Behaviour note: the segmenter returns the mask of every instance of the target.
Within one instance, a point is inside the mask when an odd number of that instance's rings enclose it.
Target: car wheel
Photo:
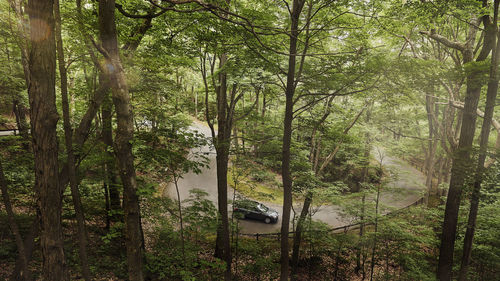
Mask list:
[[[267,217],[266,217],[264,221],[266,224],[272,223],[270,222],[272,221],[271,218]]]

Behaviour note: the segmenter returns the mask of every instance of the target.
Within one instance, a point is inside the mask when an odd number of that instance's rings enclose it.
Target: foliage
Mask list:
[[[256,165],[250,161],[239,160],[230,169],[228,175],[228,184],[240,194],[246,197],[266,202],[271,202],[277,204],[282,204],[282,190],[279,183],[276,181],[275,176],[272,172],[267,171],[263,168]],[[260,173],[265,174],[267,180],[255,181],[254,175],[258,175]]]
[[[178,204],[165,196],[164,187],[190,173],[200,173],[210,165],[208,136],[195,131],[191,115],[204,120],[207,107],[210,119],[217,121],[219,74],[227,73],[229,91],[239,97],[235,106],[229,185],[245,197],[282,204],[283,192],[279,180],[282,167],[283,121],[290,32],[290,1],[212,1],[202,9],[197,3],[169,4],[165,1],[156,2],[120,0],[117,4],[135,18],[116,11],[116,21],[124,69],[131,96],[130,108],[134,121],[134,138],[132,143],[146,244],[147,268],[155,278],[167,280],[221,279],[225,264],[211,256],[217,222],[217,210],[204,191],[193,188],[189,198]],[[321,204],[338,205],[344,209],[343,220],[372,224],[375,217],[374,189],[389,190],[379,182],[382,169],[372,166],[373,159],[366,159],[365,150],[374,145],[384,147],[390,154],[412,163],[422,170],[434,167],[434,181],[445,187],[460,131],[461,110],[452,104],[463,102],[467,75],[476,73],[476,82],[480,87],[489,81],[490,60],[463,63],[464,55],[429,37],[426,31],[454,41],[476,43],[475,51],[479,51],[484,38],[484,21],[479,22],[479,29],[473,41],[468,39],[475,16],[493,15],[490,1],[461,0],[443,1],[307,1],[303,10],[312,12],[301,14],[297,61],[291,150],[294,202],[301,203],[306,194],[313,193],[313,209]],[[377,234],[370,224],[361,238],[355,230],[344,233],[331,233],[327,225],[307,220],[299,274],[324,273],[326,279],[347,280],[355,274],[354,265],[358,251],[367,258],[376,235],[376,279],[433,280],[434,276],[443,209],[417,207],[389,216],[380,216]],[[126,263],[124,222],[105,222],[109,216],[108,171],[116,170],[114,148],[103,144],[103,112],[99,108],[82,145],[75,146],[80,193],[93,252],[90,256],[93,275],[110,279],[126,279]],[[97,64],[107,55],[99,48],[102,42],[87,42],[83,35],[99,38],[97,2],[82,1],[82,14],[76,13],[76,2],[61,0],[62,34],[68,75],[71,121],[76,139],[80,122],[95,103],[94,94],[104,82]],[[23,51],[28,14],[17,15],[7,0],[0,3],[0,127],[12,126],[18,121],[12,109],[15,104],[29,108]],[[500,273],[499,164],[489,166],[484,181],[472,254],[470,280],[494,280]],[[0,156],[22,236],[26,237],[37,208],[32,147],[32,137],[0,136]],[[255,240],[236,235],[240,241],[232,240],[237,257],[234,273],[240,279],[278,279],[279,244],[271,239]],[[75,239],[75,213],[69,189],[65,188],[62,213],[67,264],[74,279],[78,277],[79,265]],[[0,208],[0,267],[12,268],[17,254],[13,236],[7,227],[6,214]],[[455,256],[461,257],[473,176],[469,173],[459,220]],[[60,119],[57,125],[60,170],[68,158],[64,149],[63,125]],[[38,247],[31,265],[37,278],[41,259]],[[430,165],[430,142],[436,143],[434,165]],[[57,108],[61,116],[60,86],[57,86]],[[224,53],[228,59],[222,67],[216,64]],[[214,8],[216,4],[228,8],[229,15]],[[184,220],[184,234],[179,228],[180,212]],[[168,6],[165,13],[151,4]],[[137,50],[126,47],[138,39]],[[112,210],[112,215],[124,216],[122,210]],[[484,108],[484,93],[479,101],[479,108]],[[413,179],[413,175],[399,175],[400,179]],[[114,110],[112,131],[117,129]],[[498,159],[491,148],[488,157]],[[185,256],[179,246],[185,240]],[[490,148],[496,145],[493,137],[489,139]],[[151,20],[141,16],[156,14]],[[200,74],[205,66],[206,78]],[[382,212],[390,211],[381,204]],[[459,257],[453,266],[459,267]]]
[[[217,213],[213,203],[205,198],[208,194],[200,190],[191,190],[191,196],[184,201],[183,213],[187,232],[186,249],[185,256],[181,255],[180,242],[181,239],[179,231],[172,223],[172,217],[165,219],[165,213],[170,212],[173,217],[176,213],[171,209],[175,208],[173,204],[167,200],[159,198],[152,200],[151,205],[146,209],[150,211],[148,218],[149,223],[152,225],[152,232],[148,235],[151,239],[150,244],[151,250],[147,254],[147,266],[148,270],[163,280],[195,280],[207,277],[210,279],[215,278],[220,275],[224,268],[224,263],[218,259],[214,259],[209,253],[209,249],[208,244],[211,243],[217,226]],[[174,216],[173,220],[177,220]]]

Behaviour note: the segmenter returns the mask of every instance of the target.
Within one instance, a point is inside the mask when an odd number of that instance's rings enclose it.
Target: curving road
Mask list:
[[[18,132],[17,130],[0,130],[0,136],[4,136],[15,135],[17,131]]]
[[[384,190],[381,194],[380,201],[386,212],[392,209],[397,209],[405,207],[413,203],[420,198],[425,190],[425,176],[420,172],[407,163],[386,154],[382,148],[376,147],[372,153],[375,157],[392,174],[391,179]],[[212,146],[206,145],[197,151],[205,154],[209,160],[209,164],[207,168],[203,168],[201,173],[197,174],[190,172],[184,175],[178,183],[181,201],[189,197],[189,190],[196,188],[201,189],[208,193],[208,199],[212,201],[217,207],[217,185],[215,151]],[[337,206],[326,205],[318,207],[313,216],[313,219],[322,221],[334,227],[338,227],[352,223],[352,219],[348,218],[341,212],[341,208]],[[239,223],[242,229],[242,233],[265,233],[280,232],[281,220],[274,224],[265,224],[258,221],[244,220],[240,220]],[[210,129],[202,122],[195,120],[190,128],[199,132],[210,138],[211,134]],[[174,185],[170,183],[164,194],[176,200],[177,196]],[[266,205],[277,210],[281,215],[283,206],[264,202]],[[5,130],[0,132],[0,136],[14,135],[16,130]],[[300,214],[300,202],[294,205],[295,213]],[[229,187],[228,194],[228,198],[233,198],[234,190]]]
[[[384,150],[380,148],[376,148],[372,153],[378,161],[382,161],[382,164],[392,175],[391,179],[380,196],[380,204],[385,207],[385,212],[391,209],[397,209],[410,205],[421,197],[425,187],[425,176],[407,163],[387,155]],[[198,151],[206,154],[210,161],[208,167],[203,169],[201,173],[197,174],[190,172],[186,174],[178,182],[181,201],[189,197],[189,190],[195,188],[202,189],[208,193],[208,199],[212,201],[217,207],[217,185],[215,152],[214,148],[207,145]],[[340,207],[336,206],[327,205],[318,207],[312,218],[326,223],[334,227],[338,227],[352,223],[352,220],[342,214]],[[266,224],[258,221],[244,220],[240,220],[239,223],[242,229],[242,233],[265,233],[280,232],[281,220],[274,224]],[[210,129],[203,123],[197,120],[192,123],[191,129],[198,131],[209,138],[211,135]],[[175,186],[170,184],[163,194],[177,200]],[[263,202],[266,205],[277,210],[281,215],[283,206]],[[233,198],[234,190],[229,187],[228,194],[228,198]],[[293,207],[298,215],[300,211],[299,204]]]

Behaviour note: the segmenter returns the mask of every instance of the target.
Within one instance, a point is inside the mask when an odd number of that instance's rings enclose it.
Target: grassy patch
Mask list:
[[[283,203],[283,191],[276,186],[272,187],[265,183],[257,183],[252,181],[248,171],[233,166],[229,168],[228,175],[228,182],[231,187],[235,189],[241,194],[248,198],[260,201],[265,202],[282,205]]]

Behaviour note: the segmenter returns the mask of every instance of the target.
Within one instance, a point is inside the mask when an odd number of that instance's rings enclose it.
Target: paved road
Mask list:
[[[425,176],[407,163],[387,155],[383,149],[379,148],[374,148],[373,154],[378,161],[382,160],[382,165],[394,175],[388,184],[388,188],[382,192],[380,202],[388,210],[401,208],[411,204],[420,198],[422,193],[425,189]],[[217,207],[217,187],[215,151],[211,146],[207,145],[201,148],[197,152],[205,153],[209,160],[209,165],[199,174],[191,173],[185,174],[178,184],[180,193],[181,200],[188,198],[190,189],[197,188],[202,189],[208,193],[208,199],[212,201]],[[338,227],[344,225],[352,223],[352,220],[342,215],[341,208],[337,206],[326,205],[320,206],[313,216],[314,219],[322,221],[334,227]],[[280,232],[281,220],[274,224],[266,224],[256,221],[244,220],[240,220],[240,225],[243,233],[265,233]],[[211,135],[210,129],[203,123],[199,121],[194,121],[192,129],[204,134],[208,139]],[[169,197],[177,199],[177,196],[174,185],[171,183],[165,192]],[[281,214],[282,212],[282,206],[263,202],[268,206],[275,209]],[[0,131],[0,136],[14,135],[14,130]],[[228,194],[228,198],[233,198],[234,190],[229,187]],[[294,208],[298,215],[300,211],[300,204],[296,204]]]
[[[380,203],[389,209],[401,208],[410,205],[421,197],[421,193],[425,190],[425,176],[407,163],[400,161],[399,159],[388,156],[383,149],[376,148],[372,154],[380,161],[381,158],[384,167],[394,175],[393,179],[387,184],[389,188],[381,193]],[[204,168],[200,174],[190,173],[184,175],[178,183],[181,201],[189,197],[189,189],[198,188],[204,190],[209,194],[208,198],[217,206],[217,187],[215,150],[208,145],[201,148],[199,152],[207,153],[210,162],[208,168]],[[313,215],[313,219],[320,220],[334,227],[350,224],[353,221],[343,215],[339,206],[324,205],[319,207],[318,211]],[[266,224],[261,222],[248,220],[239,220],[242,229],[242,233],[266,233],[279,232],[281,225],[281,219],[275,224]],[[194,121],[192,128],[209,137],[211,135],[210,130],[206,125],[199,121]],[[177,198],[174,184],[170,184],[168,188],[165,190],[165,194],[172,198]],[[268,206],[275,209],[281,214],[282,212],[282,206],[263,202]],[[233,189],[229,188],[228,193],[228,198],[233,198]],[[300,210],[300,206],[295,206],[295,211],[299,214]]]
[[[3,136],[14,135],[16,131],[14,130],[0,130],[0,136]]]

